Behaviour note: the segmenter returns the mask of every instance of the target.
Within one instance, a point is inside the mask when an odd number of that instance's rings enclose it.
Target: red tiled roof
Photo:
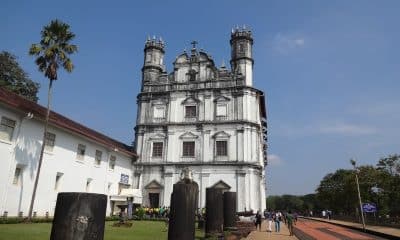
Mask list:
[[[76,133],[107,147],[116,150],[132,157],[137,157],[136,153],[134,153],[132,147],[111,138],[105,135],[87,127],[59,114],[55,112],[51,111],[49,118],[49,123],[60,128]],[[47,108],[44,107],[34,102],[28,100],[14,93],[8,91],[0,87],[0,102],[10,107],[21,111],[27,114],[29,112],[33,113],[34,118],[39,119],[44,121],[45,119]]]

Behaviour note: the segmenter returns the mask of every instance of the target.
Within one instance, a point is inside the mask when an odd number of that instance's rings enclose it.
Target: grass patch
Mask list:
[[[129,228],[119,227],[112,227],[113,222],[110,221],[105,223],[105,233],[104,240],[150,240],[167,239],[168,234],[165,230],[165,226],[164,222],[152,221],[133,221],[133,227]],[[35,223],[31,224],[0,224],[0,240],[45,240],[50,238],[51,224],[49,223]],[[196,239],[202,239],[204,232],[198,231],[196,230]]]

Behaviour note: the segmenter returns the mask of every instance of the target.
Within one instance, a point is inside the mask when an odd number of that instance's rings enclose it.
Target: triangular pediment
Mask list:
[[[212,186],[212,188],[216,188],[225,190],[229,190],[231,188],[228,184],[221,180],[219,181]]]
[[[195,139],[199,137],[191,132],[185,132],[184,134],[180,135],[180,137],[178,138],[183,139]]]
[[[230,101],[230,98],[226,97],[221,95],[222,96],[218,96],[218,97],[214,99],[214,102],[226,102]]]
[[[152,140],[164,140],[166,138],[165,134],[160,133],[156,133],[158,134],[153,135],[148,139]]]
[[[145,189],[162,189],[163,187],[158,181],[154,180],[153,180],[145,186]]]
[[[155,99],[157,100],[153,100],[151,104],[154,106],[155,105],[166,105],[168,102],[168,100],[164,99]]]
[[[200,102],[200,100],[195,98],[196,97],[190,96],[188,97],[181,102],[181,104],[185,105],[188,104],[198,104],[196,103]]]
[[[216,133],[211,137],[216,138],[229,138],[230,136],[229,134],[224,131],[220,131]]]

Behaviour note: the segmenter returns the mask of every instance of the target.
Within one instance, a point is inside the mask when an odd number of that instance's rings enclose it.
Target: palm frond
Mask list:
[[[57,19],[51,21],[48,25],[44,26],[41,32],[41,41],[37,44],[32,44],[28,54],[39,56],[35,61],[40,71],[45,73],[45,76],[51,80],[57,80],[57,73],[59,66],[63,66],[63,67],[67,72],[71,72],[74,67],[69,55],[77,51],[78,47],[70,42],[76,35],[70,31],[70,26]]]
[[[39,55],[42,50],[42,48],[40,44],[32,44],[29,50],[29,55]]]
[[[35,61],[36,65],[37,64],[39,71],[44,72],[45,72],[45,71],[47,68],[47,63],[46,59],[42,56],[39,56]]]
[[[74,66],[71,60],[68,58],[67,60],[66,58],[66,62],[65,60],[63,64],[64,69],[68,72],[72,72],[72,71],[74,67]]]

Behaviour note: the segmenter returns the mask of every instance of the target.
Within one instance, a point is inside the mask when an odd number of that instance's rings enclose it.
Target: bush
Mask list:
[[[0,220],[0,224],[13,224],[24,223],[26,218],[16,217],[6,217],[8,218],[1,217]],[[45,218],[42,217],[38,218],[32,218],[32,222],[35,223],[50,223],[54,220],[51,218]]]

